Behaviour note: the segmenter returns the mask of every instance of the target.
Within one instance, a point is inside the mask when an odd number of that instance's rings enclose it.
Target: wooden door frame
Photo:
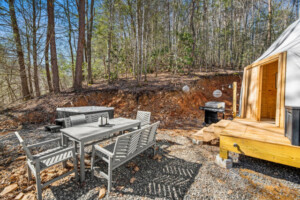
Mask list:
[[[246,88],[250,86],[246,78],[248,70],[251,68],[258,67],[259,74],[258,76],[258,80],[257,80],[259,84],[257,92],[256,110],[255,120],[260,122],[261,118],[261,109],[262,89],[263,67],[263,65],[266,65],[270,63],[278,61],[278,73],[277,84],[276,105],[276,109],[275,122],[276,126],[283,128],[284,126],[285,114],[285,91],[286,69],[286,58],[287,52],[282,52],[269,57],[258,62],[252,64],[246,67],[244,71],[243,84],[244,85],[243,90],[243,96],[242,101],[243,101],[241,117],[244,118],[246,117],[246,104],[246,100],[246,96],[249,94],[246,94]]]

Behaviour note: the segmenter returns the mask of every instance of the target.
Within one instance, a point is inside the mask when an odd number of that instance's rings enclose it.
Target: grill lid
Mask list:
[[[218,108],[226,109],[225,108],[225,102],[210,101],[205,103],[205,107]]]

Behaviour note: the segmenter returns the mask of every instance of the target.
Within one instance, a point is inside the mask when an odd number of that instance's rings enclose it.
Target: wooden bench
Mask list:
[[[156,132],[160,122],[157,122],[153,124],[146,126],[143,128],[117,137],[116,142],[109,145],[103,148],[98,145],[94,145],[92,149],[92,153],[91,168],[92,178],[94,175],[94,165],[98,160],[102,160],[108,163],[108,173],[106,174],[100,170],[100,175],[108,180],[108,193],[111,190],[112,172],[114,169],[125,163],[149,148],[153,146],[153,150],[155,155],[156,138],[155,140]],[[99,157],[97,160],[95,158],[96,156]]]

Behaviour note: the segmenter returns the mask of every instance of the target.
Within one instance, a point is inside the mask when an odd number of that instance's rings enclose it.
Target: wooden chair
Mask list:
[[[142,111],[138,111],[137,114],[136,119],[141,121],[141,127],[146,126],[144,125],[148,125],[150,124],[151,112]]]
[[[136,117],[136,119],[141,121],[141,128],[143,128],[145,126],[150,124],[151,112],[143,111],[138,111]],[[131,132],[139,129],[135,128],[132,128],[127,130],[125,130]]]
[[[94,166],[97,161],[101,159],[108,163],[108,173],[106,174],[100,170],[100,175],[108,180],[108,192],[112,191],[111,190],[112,175],[112,171],[116,168],[125,163],[144,151],[153,146],[154,154],[155,156],[156,138],[155,140],[156,132],[160,122],[157,122],[153,124],[129,133],[127,133],[118,137],[115,143],[110,144],[103,148],[98,145],[93,145],[92,152],[91,168],[92,178],[94,175]],[[100,158],[96,160],[96,156]]]
[[[36,181],[37,192],[37,196],[38,200],[42,200],[42,188],[44,188],[56,181],[65,177],[73,173],[75,173],[76,182],[78,179],[77,159],[74,147],[61,147],[61,138],[54,139],[35,144],[31,145],[26,145],[24,141],[21,137],[18,132],[15,132],[15,136],[16,135],[24,150],[27,157],[27,166],[28,180],[30,181],[32,178],[32,173],[34,174]],[[65,161],[70,160],[68,159],[73,159],[74,169],[43,184],[41,183],[40,172],[52,166]],[[32,155],[30,149],[46,145],[50,143],[55,143],[53,142],[59,143],[58,147],[44,151],[35,155]]]
[[[71,125],[74,126],[82,124],[87,123],[86,118],[84,114],[80,114],[82,115],[74,115],[69,117],[71,122]]]
[[[97,122],[100,117],[110,118],[109,117],[109,116],[108,112],[104,112],[100,113],[97,113],[85,115],[86,119],[86,122],[89,123]]]

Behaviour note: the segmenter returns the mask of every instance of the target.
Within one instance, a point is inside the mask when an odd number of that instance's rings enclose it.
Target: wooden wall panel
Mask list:
[[[246,82],[247,84],[246,89],[246,93],[247,95],[245,101],[246,102],[245,109],[246,109],[245,116],[246,118],[256,120],[257,116],[257,104],[258,100],[259,82],[259,72],[260,68],[258,65],[257,67],[253,67],[248,69],[247,72]]]

